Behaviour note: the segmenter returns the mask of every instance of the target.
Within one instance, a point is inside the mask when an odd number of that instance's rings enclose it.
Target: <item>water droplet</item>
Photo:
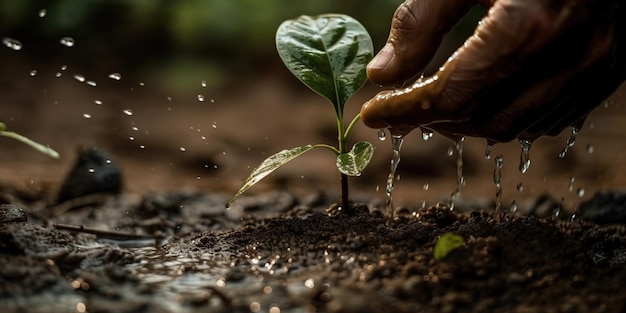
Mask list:
[[[378,137],[380,141],[385,141],[386,139],[386,134],[384,129],[379,129],[378,132]]]
[[[94,173],[95,171],[95,169],[91,168],[89,168],[88,171],[90,173]]]
[[[304,283],[304,284],[306,287],[311,289],[315,287],[315,283],[313,278],[308,278]]]
[[[576,127],[571,127],[571,133],[566,143],[566,145],[562,151],[559,155],[560,158],[564,158],[569,149],[570,148],[574,146],[576,139],[576,137],[579,131]]]
[[[96,87],[97,85],[95,81],[87,81],[86,84],[93,87]]]
[[[461,189],[465,184],[463,173],[463,143],[465,139],[464,137],[460,137],[455,143],[454,149],[455,147],[457,157],[456,158],[457,181],[457,185],[454,192],[452,193],[450,203],[450,210],[454,210],[455,201],[460,194]]]
[[[422,139],[425,141],[427,141],[431,139],[434,135],[433,131],[429,129],[425,128],[421,128],[422,134]]]
[[[423,184],[423,189],[425,190],[429,190],[429,182],[428,184],[427,182]]]
[[[119,73],[112,73],[108,75],[108,78],[118,81],[121,80],[121,74]]]
[[[144,87],[145,85],[145,83],[143,82],[141,82],[139,83],[140,87]]]
[[[65,71],[67,69],[67,65],[62,65],[61,70],[61,71]]]
[[[182,147],[180,147],[180,151],[183,152],[187,151],[186,150],[186,148]]]
[[[486,146],[484,156],[486,160],[489,160],[491,157],[491,150],[493,146],[492,144],[488,142]]]
[[[570,177],[569,183],[568,186],[568,192],[572,192],[574,189],[574,185],[575,179],[574,177]]]
[[[210,101],[211,103],[215,103],[215,99],[211,99]]]
[[[46,16],[47,12],[47,10],[45,9],[41,9],[38,14],[39,17],[42,18]]]
[[[454,155],[454,147],[450,146],[449,148],[448,146],[447,155],[448,156],[450,157]]]
[[[81,82],[81,83],[85,81],[85,77],[83,75],[77,74],[73,76],[75,77],[74,78],[78,81]]]
[[[529,168],[531,163],[530,156],[529,152],[532,144],[532,141],[528,140],[519,140],[521,147],[522,150],[520,155],[520,159],[519,170],[522,174],[526,173]]]
[[[577,191],[577,196],[580,197],[584,197],[585,193],[585,189],[583,188],[579,188]]]
[[[207,87],[207,82],[203,80],[202,82],[201,80],[201,86],[203,87]]]
[[[519,192],[523,192],[524,188],[523,184],[521,183],[523,182],[519,182],[517,185],[517,191]]]
[[[212,128],[216,129],[217,127],[217,123],[215,122],[212,123]]]
[[[145,149],[145,145],[140,145],[140,147],[139,145],[140,149]]]
[[[37,70],[32,70],[30,73],[30,75],[31,77],[36,75],[37,74]]]
[[[135,139],[132,135],[131,137],[130,135],[129,140],[134,141]]]
[[[123,113],[129,116],[132,116],[133,115],[133,111],[130,109],[125,109],[124,108]]]
[[[87,119],[90,119],[92,116],[90,114],[86,113],[82,115],[84,116],[83,117]]]
[[[63,75],[59,72],[58,71],[55,75],[55,77],[59,78],[60,77]]]
[[[510,212],[512,213],[516,213],[518,209],[518,205],[517,205],[515,200],[513,200],[510,207]]]
[[[64,37],[60,39],[60,43],[65,46],[69,47],[73,47],[75,44],[75,42],[73,38],[71,37]]]
[[[205,99],[206,98],[202,95],[200,93],[197,97],[198,101],[203,102]]]
[[[17,50],[16,51],[23,49],[21,48],[23,47],[21,42],[15,39],[5,37],[2,39],[2,43],[7,47],[13,50]]]
[[[139,130],[138,127],[134,126],[131,128],[133,131],[138,131]]]
[[[594,146],[592,144],[588,144],[586,148],[586,149],[588,153],[589,154],[593,154],[595,150]]]
[[[100,100],[94,100],[94,103],[97,105],[102,105],[103,102]]]
[[[493,180],[495,184],[496,188],[496,206],[495,211],[497,212],[500,210],[502,197],[502,184],[501,180],[502,176],[501,174],[501,170],[503,166],[503,159],[502,155],[498,155],[495,159],[495,167],[493,175]]]

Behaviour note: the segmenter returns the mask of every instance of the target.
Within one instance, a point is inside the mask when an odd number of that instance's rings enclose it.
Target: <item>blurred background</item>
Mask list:
[[[304,14],[343,13],[357,18],[369,31],[377,51],[386,41],[392,14],[401,0],[356,1],[216,0],[162,1],[153,0],[23,1],[0,1],[0,95],[0,120],[13,130],[60,151],[62,158],[54,161],[10,139],[0,138],[0,183],[32,188],[57,188],[75,161],[79,147],[97,146],[107,151],[123,170],[126,192],[191,190],[233,193],[251,170],[263,160],[279,150],[307,144],[336,142],[334,115],[331,105],[305,87],[286,70],[275,51],[274,34],[281,21]],[[495,200],[494,155],[503,155],[503,205],[529,206],[545,194],[570,211],[599,189],[624,187],[626,170],[621,165],[626,158],[624,99],[619,91],[595,111],[564,158],[559,157],[570,134],[537,140],[530,152],[532,165],[526,174],[519,173],[520,145],[514,142],[494,146],[491,159],[485,159],[485,141],[468,137],[463,150],[465,182],[460,199],[465,202],[489,203]],[[455,144],[437,135],[426,142],[416,130],[405,139],[394,196],[398,205],[420,206],[447,200],[456,187],[457,172]],[[334,198],[339,191],[339,176],[334,166],[334,157],[326,151],[314,151],[280,169],[248,192],[253,193],[273,188],[304,194],[321,191]],[[369,140],[376,145],[375,157],[363,176],[351,180],[353,199],[383,199],[391,152],[390,142],[380,142],[375,131],[359,125],[352,140]],[[476,7],[446,39],[427,72],[433,72],[471,33],[485,10]],[[354,117],[362,103],[382,89],[369,83],[346,105],[346,116]]]

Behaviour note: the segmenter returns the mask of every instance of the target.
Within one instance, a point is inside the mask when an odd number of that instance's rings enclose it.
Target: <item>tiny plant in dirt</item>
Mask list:
[[[433,256],[436,261],[440,261],[446,258],[449,253],[463,245],[464,241],[463,237],[452,233],[445,233],[436,241],[435,246],[433,252]]]
[[[23,143],[32,147],[40,152],[53,158],[59,158],[59,153],[49,147],[45,146],[34,141],[17,133],[11,131],[7,131],[4,123],[0,122],[0,136],[8,137],[19,141]]]
[[[373,44],[367,31],[359,22],[349,16],[337,14],[326,14],[317,16],[303,16],[283,22],[279,27],[276,34],[276,48],[283,62],[293,75],[311,89],[331,102],[335,112],[337,125],[338,145],[334,146],[326,144],[312,144],[283,150],[269,157],[254,169],[226,206],[230,206],[236,198],[252,186],[281,166],[312,149],[321,148],[331,151],[336,157],[336,164],[341,176],[341,192],[340,207],[348,208],[348,176],[359,176],[370,161],[373,154],[373,147],[371,143],[362,141],[355,144],[349,150],[347,140],[353,128],[360,119],[359,115],[355,116],[346,127],[344,123],[344,107],[349,98],[357,92],[367,81],[366,66],[373,56]]]

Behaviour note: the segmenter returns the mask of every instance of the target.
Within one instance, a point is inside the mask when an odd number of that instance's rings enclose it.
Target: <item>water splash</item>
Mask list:
[[[455,143],[454,147],[456,152],[456,165],[457,183],[455,191],[452,193],[449,207],[451,211],[454,210],[455,202],[459,195],[460,195],[461,189],[465,184],[465,180],[463,174],[463,143],[465,139],[464,137],[460,137]]]
[[[428,141],[429,140],[434,136],[434,132],[432,130],[425,128],[420,128],[422,132],[422,138],[424,141]]]
[[[386,139],[386,135],[384,129],[379,129],[378,132],[378,139],[381,141],[385,141]]]
[[[73,47],[75,44],[75,42],[73,38],[71,37],[64,37],[60,39],[60,43],[65,46],[68,47]]]
[[[530,150],[532,143],[532,141],[528,140],[519,140],[521,147],[520,162],[519,166],[519,170],[522,174],[526,173],[529,168],[531,163],[530,156]]]
[[[502,180],[501,182],[502,176],[501,172],[503,165],[503,159],[502,155],[498,155],[495,159],[495,167],[493,175],[493,180],[495,184],[496,188],[496,204],[495,211],[498,213],[501,207],[502,193]]]
[[[392,151],[393,153],[391,162],[390,171],[387,181],[386,186],[386,193],[387,197],[386,208],[386,214],[389,219],[393,220],[395,212],[393,203],[393,199],[392,195],[397,168],[400,161],[400,152],[403,141],[404,135],[396,135],[392,134]]]
[[[21,42],[18,40],[7,37],[4,37],[2,40],[3,45],[4,45],[9,48],[16,51],[21,50],[23,46]]]
[[[564,158],[566,155],[569,149],[570,148],[574,146],[576,139],[576,137],[579,131],[579,129],[575,127],[571,127],[571,133],[566,143],[566,145],[559,155],[560,158]]]

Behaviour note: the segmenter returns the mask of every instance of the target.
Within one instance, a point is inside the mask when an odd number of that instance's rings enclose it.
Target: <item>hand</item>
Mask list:
[[[448,60],[433,76],[420,79],[408,88],[381,92],[362,106],[361,117],[366,125],[373,128],[389,128],[397,132],[407,132],[417,127],[426,127],[448,136],[468,136],[483,137],[493,142],[506,142],[515,138],[533,140],[542,135],[556,135],[569,125],[581,126],[588,113],[613,92],[626,78],[626,17],[625,0],[481,0],[481,4],[489,8],[488,14],[479,24],[474,34]],[[367,70],[368,76],[373,82],[386,85],[400,83],[420,73],[434,54],[444,35],[476,2],[468,0],[408,0],[396,10],[387,44],[370,63]]]

